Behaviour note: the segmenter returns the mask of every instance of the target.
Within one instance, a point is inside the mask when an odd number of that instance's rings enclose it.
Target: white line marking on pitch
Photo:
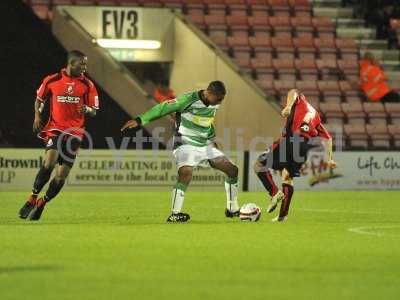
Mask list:
[[[366,235],[372,235],[381,237],[382,236],[399,236],[400,238],[400,234],[390,234],[379,232],[375,232],[370,230],[383,229],[385,229],[400,228],[400,225],[384,225],[382,226],[366,226],[349,228],[348,231],[359,234]]]

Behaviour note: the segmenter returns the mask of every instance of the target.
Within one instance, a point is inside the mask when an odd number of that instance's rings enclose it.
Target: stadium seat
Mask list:
[[[364,110],[366,113],[369,119],[369,123],[372,124],[385,124],[386,126],[386,119],[387,115],[383,104],[378,102],[378,103],[365,102],[363,105]]]
[[[295,47],[298,54],[298,57],[302,59],[313,59],[315,58],[316,50],[314,43],[314,39],[312,37],[308,36],[300,36],[302,37],[297,37],[293,39],[293,43]]]
[[[289,0],[289,4],[294,15],[299,16],[311,16],[311,8],[310,1],[308,0]]]
[[[269,80],[265,80],[261,79],[262,80],[256,80],[257,85],[266,93],[269,94],[274,94],[274,90],[273,81]]]
[[[221,30],[226,31],[227,29],[227,25],[225,16],[219,15],[205,15],[204,18],[205,22],[209,29],[214,31],[217,30]]]
[[[314,32],[314,28],[313,26],[311,17],[305,16],[299,16],[297,17],[293,17],[290,19],[292,27],[298,35],[301,32],[308,32],[312,33]]]
[[[338,66],[340,70],[343,74],[344,78],[345,78],[348,80],[353,80],[359,77],[359,65],[357,60],[341,59],[343,60],[338,60]]]
[[[367,124],[366,126],[366,130],[370,138],[371,144],[373,147],[378,148],[382,148],[386,149],[390,148],[390,137],[386,123],[382,123],[380,124]]]
[[[339,89],[339,85],[337,81],[328,81],[322,80],[324,81],[318,81],[317,85],[324,98],[325,102],[335,102],[340,103],[341,101],[341,93]]]
[[[400,124],[390,124],[392,125],[388,125],[388,131],[391,136],[393,141],[393,145],[398,149],[400,148]]]
[[[301,79],[304,80],[311,80],[315,81],[318,80],[318,73],[319,73],[317,68],[316,61],[312,58],[304,58],[302,59],[296,59],[295,62],[296,69],[298,70]]]
[[[248,9],[246,0],[228,0],[226,1],[228,8],[229,14],[232,15],[243,16],[247,16],[248,12]]]
[[[253,37],[251,37],[249,38],[249,42],[250,46],[254,49],[255,55],[259,57],[260,53],[268,53],[270,56],[272,52],[272,46],[271,39],[268,35],[264,36],[257,35]]]
[[[324,59],[318,59],[316,62],[319,71],[321,75],[323,80],[339,80],[340,74],[339,70],[337,66],[337,62],[336,58],[332,58],[328,57]]]
[[[251,49],[250,47],[249,40],[247,36],[231,36],[229,37],[228,38],[228,44],[233,50],[236,53],[240,51],[249,53]]]
[[[269,18],[269,23],[275,32],[285,32],[292,33],[292,29],[289,16],[274,16]]]
[[[349,81],[339,81],[339,86],[340,90],[344,96],[345,98],[354,97],[359,97],[360,93],[360,90],[352,85]]]
[[[354,39],[348,38],[337,38],[335,41],[337,49],[340,51],[340,55],[343,60],[348,60],[357,61],[359,57],[359,49]]]
[[[327,17],[315,17],[312,19],[312,23],[314,27],[315,32],[317,32],[319,37],[322,38],[334,38],[335,36],[335,27],[333,23],[332,22],[331,18]]]
[[[232,16],[227,16],[226,20],[232,35],[236,36],[239,35],[243,35],[248,36],[249,26],[248,20],[247,16],[237,15],[230,15]]]
[[[248,18],[249,25],[251,26],[254,32],[260,31],[265,32],[270,32],[271,28],[271,26],[269,23],[269,18],[266,12],[265,12],[262,11],[257,14],[255,14],[252,16]]]
[[[390,117],[392,125],[393,124],[400,124],[400,103],[385,103],[384,105],[387,113]]]
[[[293,47],[292,39],[287,38],[283,37],[273,37],[271,40],[273,48],[274,48],[279,58],[294,58],[295,54],[294,45]]]
[[[320,109],[324,116],[327,122],[333,124],[343,124],[344,122],[344,113],[343,113],[341,105],[338,103],[333,102],[331,103],[325,102],[321,102],[320,105]]]
[[[304,93],[308,102],[318,111],[320,110],[320,101],[318,96],[315,96]],[[297,87],[297,83],[296,81],[296,85]]]
[[[353,102],[350,102],[346,103],[342,103],[342,108],[343,112],[345,112],[349,124],[363,124],[363,126],[366,122],[366,116],[364,112],[363,107],[361,103]]]
[[[204,15],[202,14],[192,13],[194,14],[189,14],[187,15],[188,17],[199,29],[203,30],[207,27],[206,26],[204,18]]]
[[[205,4],[207,7],[208,14],[213,15],[224,15],[224,17],[227,13],[225,0],[203,0]]]
[[[295,88],[295,81],[285,80],[275,80],[274,83],[274,88],[277,94],[282,97],[283,96],[284,98],[287,94],[289,90],[293,89],[294,86]]]
[[[251,9],[252,16],[253,15],[258,12],[263,11],[268,13],[269,9],[268,1],[266,0],[246,0],[247,4]]]
[[[300,81],[296,81],[296,85],[295,87],[301,91],[306,96],[307,100],[309,96],[312,97],[318,97],[318,103],[319,101],[319,95],[320,95],[316,81],[312,80],[304,80]]]
[[[365,126],[364,124],[347,124],[345,125],[344,126],[344,132],[349,141],[349,146],[353,148],[358,148],[367,149],[368,147],[368,135],[366,131]]]
[[[164,6],[172,9],[182,9],[184,7],[183,4],[183,0],[162,0],[162,1],[164,4]]]
[[[227,51],[229,48],[227,36],[225,31],[210,31],[209,36],[212,41],[216,43],[218,47],[220,47],[223,51]]]
[[[294,63],[294,59],[286,58],[284,59],[277,59],[273,60],[273,66],[280,80],[286,80],[295,81],[296,79],[296,71]]]
[[[288,2],[286,1],[288,0],[268,0],[268,3],[274,16],[278,16],[289,17],[290,13],[290,7]]]
[[[333,38],[318,38],[314,39],[314,44],[318,51],[318,54],[320,58],[324,60],[329,59],[336,59],[337,55],[336,54],[337,52],[335,42]]]

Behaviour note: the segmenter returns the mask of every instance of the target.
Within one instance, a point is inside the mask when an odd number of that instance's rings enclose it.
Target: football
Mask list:
[[[239,218],[243,221],[251,221],[255,222],[259,220],[261,216],[261,208],[256,205],[257,204],[251,203],[246,203],[248,204],[244,204],[240,209],[240,211]]]

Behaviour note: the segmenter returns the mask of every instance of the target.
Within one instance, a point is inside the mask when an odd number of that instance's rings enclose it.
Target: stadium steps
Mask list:
[[[380,40],[376,39],[376,28],[366,28],[364,20],[362,19],[353,18],[354,14],[354,7],[342,7],[341,0],[315,0],[313,3],[314,7],[313,11],[315,16],[326,16],[331,17],[336,24],[336,36],[342,38],[353,38],[359,46],[361,57],[366,51],[373,53],[387,71],[387,76],[392,87],[399,88],[400,86],[400,68],[399,64],[400,52],[399,50],[387,50],[387,40]]]

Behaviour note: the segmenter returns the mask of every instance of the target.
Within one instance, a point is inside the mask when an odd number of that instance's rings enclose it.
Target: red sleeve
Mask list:
[[[99,103],[98,94],[95,86],[89,79],[88,82],[88,89],[89,87],[87,101],[86,105],[87,105],[95,109],[99,109]]]
[[[50,92],[49,88],[49,84],[56,75],[57,74],[55,74],[45,77],[41,84],[36,93],[36,96],[39,101],[45,102]]]
[[[325,139],[331,139],[331,136],[324,126],[320,123],[316,128],[318,132],[318,136]]]

